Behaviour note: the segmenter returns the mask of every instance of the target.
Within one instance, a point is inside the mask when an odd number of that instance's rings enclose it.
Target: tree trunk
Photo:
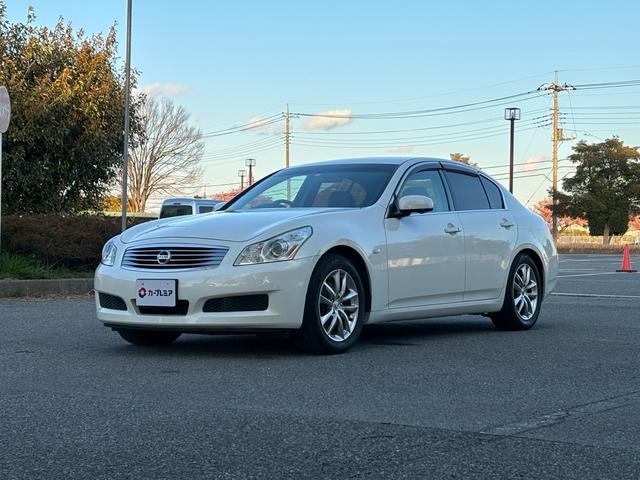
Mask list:
[[[603,237],[603,244],[605,245],[609,245],[610,241],[609,232],[609,225],[607,221],[604,226]]]

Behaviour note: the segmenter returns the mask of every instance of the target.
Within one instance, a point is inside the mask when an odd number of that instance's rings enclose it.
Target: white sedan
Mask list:
[[[521,205],[511,194],[481,171],[456,162],[427,158],[380,157],[323,162],[281,170],[261,180],[226,204],[221,212],[153,221],[130,228],[106,244],[95,277],[97,317],[131,343],[147,345],[172,343],[183,333],[257,332],[288,331],[307,350],[318,353],[343,353],[356,342],[365,324],[463,314],[487,314],[499,330],[527,330],[537,322],[543,300],[555,286],[558,265],[557,252],[544,220]]]

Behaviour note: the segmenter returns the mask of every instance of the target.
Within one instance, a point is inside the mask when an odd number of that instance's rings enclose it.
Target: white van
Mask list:
[[[167,198],[162,203],[159,218],[165,218],[169,217],[207,213],[214,211],[221,207],[225,202],[221,200],[211,199],[187,198]]]

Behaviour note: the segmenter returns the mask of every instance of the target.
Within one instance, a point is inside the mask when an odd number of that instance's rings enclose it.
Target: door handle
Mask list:
[[[509,220],[505,218],[503,218],[500,223],[500,226],[506,229],[508,229],[514,226],[514,223]]]
[[[459,228],[452,223],[448,223],[444,230],[445,233],[452,234],[452,235],[460,232],[462,230]]]

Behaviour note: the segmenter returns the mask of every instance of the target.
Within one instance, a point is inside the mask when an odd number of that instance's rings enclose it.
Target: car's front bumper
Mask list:
[[[295,329],[301,326],[308,283],[315,264],[313,256],[289,261],[245,266],[222,265],[216,268],[197,270],[167,271],[132,270],[101,265],[96,271],[95,282],[97,316],[104,324],[116,328],[121,327],[171,329],[190,331],[260,330],[267,329]],[[177,300],[186,300],[190,303],[186,314],[142,314],[135,301],[137,279],[178,279]],[[203,307],[207,299],[251,294],[267,294],[269,298],[268,309],[257,311],[204,312]],[[120,297],[126,303],[126,310],[116,310],[102,307],[99,298],[99,292]]]

